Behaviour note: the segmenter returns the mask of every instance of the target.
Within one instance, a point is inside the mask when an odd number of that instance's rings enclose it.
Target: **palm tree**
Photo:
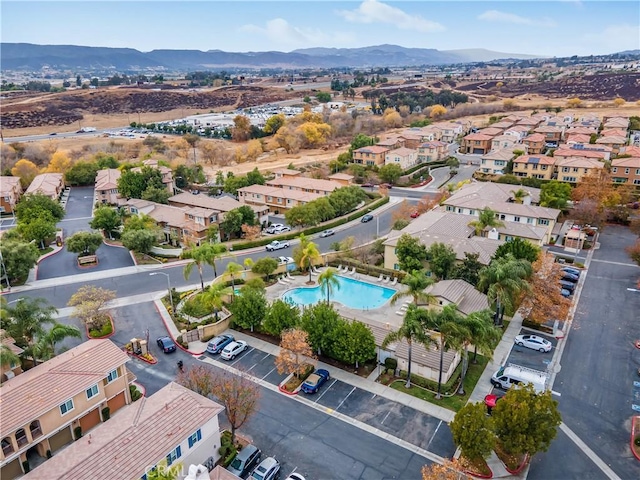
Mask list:
[[[244,259],[243,263],[245,270],[251,270],[255,262],[254,263],[253,259],[248,257],[249,258]]]
[[[303,247],[302,254],[300,260],[300,266],[304,268],[305,266],[309,272],[309,283],[313,282],[312,281],[312,267],[315,261],[319,260],[321,257],[320,253],[316,244],[312,242],[308,242],[304,248]]]
[[[235,275],[236,275],[243,270],[243,267],[239,264],[235,262],[228,262],[225,272],[225,275],[229,277],[231,281],[232,293],[232,298],[235,298]]]
[[[520,189],[513,191],[512,189],[510,192],[513,196],[515,203],[522,204],[524,200],[529,194],[529,192],[521,188],[518,188]]]
[[[500,338],[500,333],[493,325],[490,310],[486,309],[481,311],[473,312],[467,316],[462,318],[462,322],[460,352],[463,360],[461,374],[461,379],[458,394],[464,395],[464,382],[468,368],[468,349],[472,343],[474,347],[474,359],[478,351],[489,358],[491,358],[493,353],[493,348]]]
[[[434,281],[426,276],[422,270],[414,270],[403,278],[402,283],[408,288],[396,292],[391,299],[391,303],[392,305],[402,298],[411,297],[415,306],[418,306],[418,302],[420,301],[426,304],[434,303],[435,299],[433,295],[426,293],[425,289],[434,284]]]
[[[74,338],[81,338],[81,332],[77,327],[56,322],[52,326],[43,336],[38,339],[38,343],[43,345],[51,352],[51,356],[55,356],[55,348],[56,344],[67,338],[73,337]]]
[[[227,288],[224,283],[220,282],[211,284],[203,295],[203,302],[214,310],[216,320],[217,322],[219,318],[217,313],[222,309],[223,303],[223,296],[229,292],[228,286]]]
[[[203,268],[205,264],[213,267],[214,273],[214,277],[217,277],[216,260],[226,249],[222,244],[206,243],[199,246],[188,249],[182,253],[181,258],[194,260],[187,264],[186,264],[183,271],[185,280],[188,279],[195,264],[196,268],[197,267],[200,279],[202,292],[204,292],[203,272]]]
[[[496,219],[496,214],[498,213],[494,211],[488,207],[486,207],[480,212],[478,220],[472,221],[468,225],[474,228],[476,236],[480,236],[484,230],[488,227],[495,228],[504,226],[504,223]]]
[[[515,309],[516,302],[520,295],[529,289],[529,285],[526,280],[532,273],[532,267],[529,261],[522,259],[516,259],[512,254],[508,254],[503,257],[494,259],[491,264],[480,271],[479,278],[478,289],[486,293],[491,304],[496,304],[496,316],[497,324],[502,325],[503,316],[505,311],[512,313]]]
[[[34,347],[37,339],[45,335],[44,325],[49,323],[54,323],[53,315],[57,313],[57,309],[51,305],[47,305],[45,300],[41,298],[30,298],[26,297],[19,300],[15,307],[5,309],[7,319],[2,320],[2,329],[17,342],[15,344],[24,349],[26,354],[32,358],[34,366],[37,364],[37,360]]]
[[[333,268],[328,268],[318,276],[318,281],[323,292],[326,292],[327,304],[331,303],[330,302],[330,295],[334,289],[340,290],[340,285],[339,281],[337,277],[337,271]]]
[[[382,348],[386,348],[390,344],[404,339],[408,345],[408,363],[406,388],[411,388],[412,346],[414,341],[427,345],[433,341],[426,332],[423,324],[422,317],[426,311],[412,304],[408,308],[402,323],[399,329],[386,335],[381,345]]]

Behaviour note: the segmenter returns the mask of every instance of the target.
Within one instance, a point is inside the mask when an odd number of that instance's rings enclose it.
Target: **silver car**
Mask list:
[[[336,232],[332,229],[326,229],[328,230],[324,230],[320,235],[321,238],[323,238],[334,235],[335,233]]]
[[[551,342],[541,337],[534,335],[517,335],[513,342],[519,346],[528,348],[539,351],[544,353],[549,352],[552,348]]]

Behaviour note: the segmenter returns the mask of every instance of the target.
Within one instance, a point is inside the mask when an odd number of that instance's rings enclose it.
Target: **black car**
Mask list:
[[[567,273],[573,275],[577,277],[579,277],[581,273],[581,271],[575,268],[569,267],[564,267],[560,270],[564,273]]]
[[[564,280],[560,280],[559,284],[563,288],[561,289],[565,289],[571,292],[573,292],[576,286],[575,283],[568,281]]]
[[[579,279],[579,277],[570,273],[566,272],[563,272],[562,280],[567,281],[574,282],[572,283],[577,283]]]
[[[177,348],[175,343],[171,338],[167,336],[164,336],[157,339],[157,343],[164,353],[170,353],[175,352]]]
[[[366,223],[374,219],[373,215],[369,214],[365,214],[361,219],[361,222],[364,223]]]

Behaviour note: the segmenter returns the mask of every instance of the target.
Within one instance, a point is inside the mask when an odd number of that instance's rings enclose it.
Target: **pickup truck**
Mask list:
[[[266,250],[269,251],[273,251],[290,247],[290,243],[287,241],[282,241],[284,242],[278,241],[276,240],[267,245],[266,246]]]

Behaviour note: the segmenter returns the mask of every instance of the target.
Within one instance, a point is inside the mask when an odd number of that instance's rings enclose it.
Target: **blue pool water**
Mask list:
[[[337,276],[340,287],[339,289],[334,287],[330,295],[330,300],[341,304],[347,307],[361,310],[378,308],[387,303],[392,296],[397,292],[393,289],[384,287],[341,276]],[[326,295],[319,286],[309,288],[303,287],[290,290],[284,293],[282,298],[289,303],[301,305],[308,305],[317,303],[326,299]]]

